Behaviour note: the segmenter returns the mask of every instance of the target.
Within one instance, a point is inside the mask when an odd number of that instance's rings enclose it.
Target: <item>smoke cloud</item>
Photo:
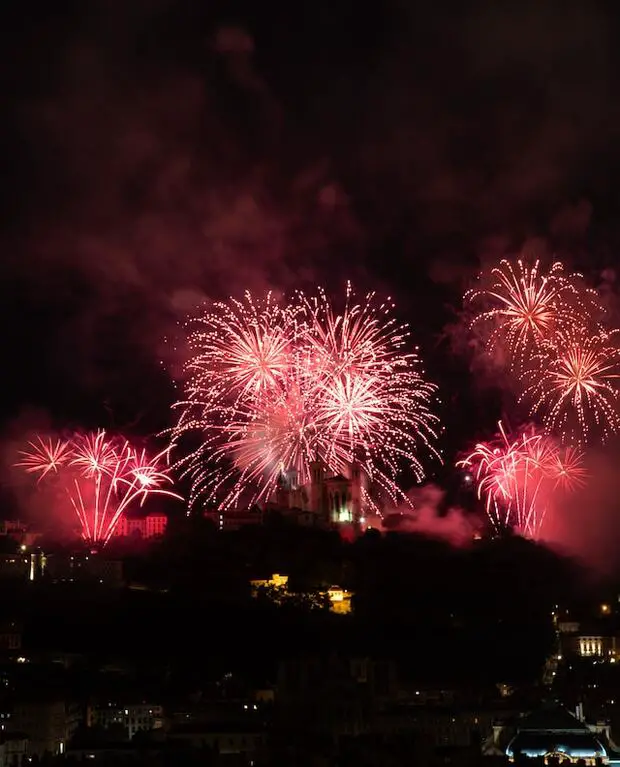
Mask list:
[[[587,480],[583,488],[564,497],[562,503],[550,512],[543,528],[543,540],[582,560],[595,572],[604,575],[617,575],[618,569],[617,549],[620,538],[620,479],[617,468],[620,452],[616,444],[608,450],[590,451],[586,458]]]
[[[477,532],[479,526],[473,518],[458,507],[450,507],[444,510],[446,494],[444,490],[433,484],[427,484],[411,491],[408,495],[414,507],[414,512],[409,508],[399,508],[390,513],[399,515],[397,528],[400,532],[417,533],[444,540],[455,546],[462,546],[470,544]]]
[[[28,409],[12,420],[7,426],[0,437],[0,477],[2,482],[4,511],[3,516],[14,517],[28,524],[33,524],[39,533],[51,530],[69,532],[75,528],[72,510],[61,487],[54,482],[38,483],[37,478],[27,473],[19,464],[24,460],[23,451],[27,449],[29,442],[57,436],[50,413],[39,409]]]

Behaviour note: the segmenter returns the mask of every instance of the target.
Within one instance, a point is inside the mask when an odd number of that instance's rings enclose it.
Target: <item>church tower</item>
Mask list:
[[[353,521],[358,524],[363,515],[362,512],[362,478],[361,465],[356,461],[352,461],[350,467],[351,495],[351,509]]]
[[[275,497],[276,503],[281,509],[285,509],[289,508],[290,494],[286,476],[282,473],[279,474]]]
[[[324,481],[324,467],[322,462],[317,456],[313,462],[309,465],[310,473],[310,489],[309,506],[310,510],[318,514],[324,513],[323,503]]]

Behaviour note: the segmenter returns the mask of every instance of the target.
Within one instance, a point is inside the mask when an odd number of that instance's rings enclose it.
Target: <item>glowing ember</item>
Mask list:
[[[142,505],[150,495],[156,494],[181,499],[179,495],[165,488],[172,481],[162,466],[163,453],[148,459],[144,451],[139,452],[126,441],[108,437],[104,431],[89,434],[76,434],[65,440],[46,440],[39,438],[29,444],[29,448],[22,452],[22,459],[17,465],[30,473],[39,475],[39,481],[55,475],[66,493],[79,522],[83,539],[91,545],[102,547],[108,542],[126,510],[135,503]]]
[[[390,316],[392,304],[378,304],[372,294],[357,304],[349,286],[343,311],[337,314],[323,292],[310,298],[298,293],[292,301],[279,308],[269,295],[257,302],[248,294],[243,302],[218,303],[198,319],[188,323],[188,345],[192,356],[185,367],[185,398],[175,405],[180,414],[171,439],[176,445],[187,435],[199,435],[200,444],[178,463],[193,482],[192,503],[200,497],[224,509],[236,504],[241,495],[249,503],[270,498],[284,474],[294,473],[302,485],[310,481],[310,466],[318,457],[333,474],[349,474],[351,463],[358,462],[369,483],[394,498],[404,498],[395,481],[402,463],[407,463],[419,478],[424,473],[417,453],[421,445],[431,450],[438,421],[429,406],[437,388],[424,379],[416,351],[406,351],[409,331]]]

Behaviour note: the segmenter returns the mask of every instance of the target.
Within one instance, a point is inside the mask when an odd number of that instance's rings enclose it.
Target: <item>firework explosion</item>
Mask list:
[[[561,263],[555,262],[545,273],[538,262],[530,266],[520,259],[514,263],[504,259],[487,274],[480,275],[480,286],[465,295],[466,304],[477,311],[470,326],[481,333],[489,355],[504,362],[519,400],[529,405],[531,416],[541,422],[547,434],[555,437],[565,444],[582,447],[597,441],[604,442],[620,430],[620,351],[616,342],[616,331],[609,332],[600,324],[604,314],[595,292],[585,286],[579,274],[567,274]]]
[[[424,473],[417,453],[422,444],[431,451],[438,420],[429,407],[437,387],[425,381],[416,350],[407,351],[409,331],[390,316],[393,305],[377,303],[373,293],[357,304],[349,285],[343,312],[337,313],[324,293],[309,298],[298,292],[291,301],[280,307],[269,294],[259,302],[246,293],[245,300],[214,304],[211,310],[188,324],[188,342],[191,358],[185,367],[185,398],[176,405],[180,415],[171,436],[173,445],[192,433],[199,435],[200,444],[178,463],[193,482],[192,504],[199,498],[227,510],[242,498],[249,503],[267,500],[276,491],[283,475],[294,475],[302,485],[310,481],[310,467],[317,459],[333,474],[349,474],[353,462],[359,463],[370,485],[386,492],[392,499],[403,498],[395,480],[402,462],[408,464],[419,479]]]
[[[620,430],[620,393],[617,386],[620,376],[620,349],[613,343],[609,335],[602,332],[590,335],[585,328],[558,331],[524,369],[522,379],[524,388],[522,398],[532,402],[532,411],[540,414],[542,421],[548,432],[561,435],[564,441],[578,445],[588,443],[593,430],[604,441]]]
[[[583,324],[585,319],[600,309],[597,304],[594,292],[584,288],[581,274],[567,274],[561,262],[554,262],[545,273],[538,260],[531,266],[520,259],[513,263],[503,258],[488,274],[483,273],[480,278],[480,285],[465,294],[465,303],[477,311],[470,326],[479,330],[491,354],[498,354],[506,360],[510,369],[519,369],[525,360],[555,333],[564,328]]]
[[[79,521],[82,538],[90,545],[102,547],[107,544],[126,510],[134,504],[143,505],[149,495],[164,495],[181,500],[180,496],[167,489],[172,480],[162,467],[163,452],[150,459],[144,451],[138,451],[126,441],[107,437],[104,431],[90,434],[76,434],[65,440],[36,438],[21,454],[22,458],[16,465],[32,475],[38,475],[38,482],[49,481],[55,476],[59,481]]]
[[[575,449],[562,447],[556,441],[532,428],[525,429],[516,437],[509,437],[500,421],[498,437],[490,443],[478,443],[472,452],[457,465],[471,469],[477,484],[478,497],[484,501],[488,516],[497,529],[514,528],[526,537],[537,538],[552,500],[560,493],[569,493],[583,485],[586,474],[582,464],[584,456]]]

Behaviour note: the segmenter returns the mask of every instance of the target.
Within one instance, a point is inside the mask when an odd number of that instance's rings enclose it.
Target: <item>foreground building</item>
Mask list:
[[[511,762],[520,761],[523,757],[541,759],[547,764],[579,763],[588,766],[610,763],[610,750],[608,745],[603,743],[603,739],[589,728],[587,724],[560,706],[549,705],[524,717],[518,722],[515,735],[510,741],[506,750],[506,754]]]

